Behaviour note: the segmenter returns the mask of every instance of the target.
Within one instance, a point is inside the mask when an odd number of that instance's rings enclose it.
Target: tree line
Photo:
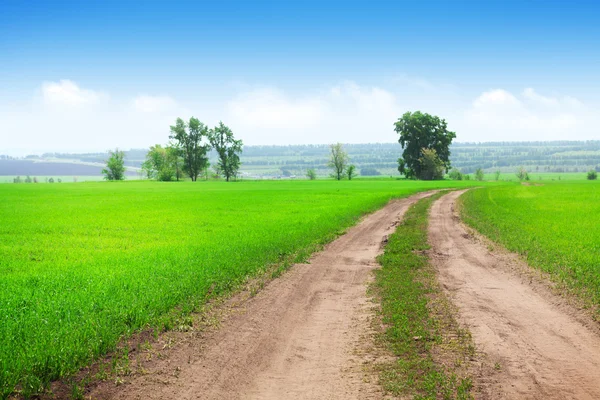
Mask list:
[[[227,182],[237,177],[241,163],[240,158],[243,148],[243,141],[235,139],[231,129],[222,122],[212,129],[195,117],[191,117],[188,122],[178,117],[174,125],[170,126],[169,142],[163,147],[160,143],[150,147],[142,164],[142,169],[148,178],[163,181],[179,180],[187,176],[193,181],[197,181],[198,177],[203,175],[207,178],[210,165],[208,154],[210,150],[214,149],[218,157],[217,163],[213,168],[217,176],[224,176]],[[106,167],[102,172],[107,180],[124,180],[124,152],[117,149],[109,152],[109,158],[106,163]]]

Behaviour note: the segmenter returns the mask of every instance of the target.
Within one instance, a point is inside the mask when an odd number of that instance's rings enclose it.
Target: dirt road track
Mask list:
[[[459,309],[461,320],[470,330],[478,350],[486,354],[493,371],[491,375],[479,377],[480,391],[475,397],[494,399],[600,399],[600,337],[596,326],[586,323],[585,318],[576,310],[571,308],[545,288],[530,284],[529,278],[517,275],[514,264],[519,262],[515,257],[499,252],[490,253],[485,244],[470,237],[454,212],[454,202],[462,192],[452,192],[434,203],[431,210],[429,236],[432,247],[433,261],[439,271],[439,279]]]
[[[377,265],[375,258],[381,251],[381,243],[385,236],[393,232],[396,224],[410,205],[419,199],[429,196],[430,192],[391,202],[382,209],[366,217],[356,226],[311,258],[310,264],[297,264],[281,277],[273,281],[255,297],[245,303],[243,309],[228,318],[221,328],[210,337],[194,340],[176,351],[144,374],[126,378],[126,383],[120,386],[102,385],[91,393],[93,398],[139,399],[295,399],[378,399],[383,396],[377,383],[365,383],[362,368],[363,357],[357,352],[361,336],[368,332],[369,303],[366,294],[366,284],[372,276],[371,272]]]

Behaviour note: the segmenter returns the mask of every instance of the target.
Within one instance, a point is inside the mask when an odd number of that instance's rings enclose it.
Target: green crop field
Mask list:
[[[393,197],[401,197],[429,188],[472,185],[476,182],[416,182],[378,179],[370,181],[233,182],[162,183],[154,182],[114,182],[41,185],[0,185],[0,396],[5,397],[17,390],[26,397],[42,390],[51,381],[67,376],[98,357],[114,349],[117,343],[128,335],[143,328],[170,329],[179,317],[198,308],[210,297],[228,292],[237,287],[249,276],[261,273],[269,265],[305,259],[310,253],[354,223],[360,216],[381,206]]]
[[[544,182],[542,186],[537,181],[535,186],[518,185],[471,190],[461,197],[463,219],[470,225],[493,240],[502,244],[510,250],[523,254],[529,264],[549,273],[572,290],[578,292],[591,300],[599,318],[600,302],[600,184],[596,181],[583,181],[581,182]]]

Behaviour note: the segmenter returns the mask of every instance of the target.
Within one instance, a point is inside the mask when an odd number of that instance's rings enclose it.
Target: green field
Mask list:
[[[2,398],[17,390],[26,396],[39,392],[51,381],[66,376],[111,350],[126,336],[145,327],[168,329],[178,323],[177,318],[198,308],[209,298],[235,289],[249,276],[261,273],[269,265],[304,259],[319,246],[333,238],[364,214],[380,207],[390,199],[430,188],[454,185],[466,186],[474,182],[425,182],[386,180],[365,181],[235,182],[160,183],[156,182],[113,182],[42,185],[0,185],[0,352],[0,394]]]
[[[469,191],[461,197],[462,215],[465,222],[493,240],[502,244],[510,250],[522,254],[530,265],[547,272],[569,288],[589,299],[596,310],[596,316],[600,318],[600,184],[596,181],[568,182],[558,182],[554,181],[537,186],[515,186],[491,187]]]

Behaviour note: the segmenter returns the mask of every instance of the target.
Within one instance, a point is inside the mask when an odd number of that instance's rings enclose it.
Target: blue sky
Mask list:
[[[390,124],[405,111],[419,109],[445,117],[461,141],[497,140],[588,139],[600,137],[595,127],[600,99],[600,4],[592,1],[389,1],[262,1],[160,2],[94,1],[28,2],[4,0],[0,5],[0,140],[12,153],[52,150],[101,150],[111,147],[144,147],[167,140],[169,122],[176,116],[196,116],[212,125],[221,119],[249,144],[264,144],[396,141]],[[93,125],[87,134],[68,126]],[[14,130],[23,133],[12,140]]]

